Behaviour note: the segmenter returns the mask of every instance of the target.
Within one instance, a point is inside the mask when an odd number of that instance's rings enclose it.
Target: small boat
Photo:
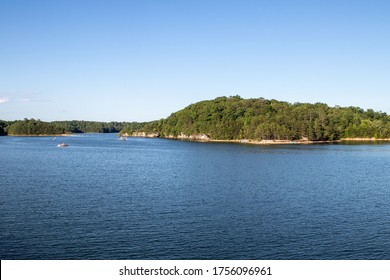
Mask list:
[[[57,147],[66,147],[70,145],[63,143],[62,143],[60,144],[58,144]]]
[[[126,141],[127,139],[127,137],[123,137],[123,136],[118,139],[118,140],[122,141]]]

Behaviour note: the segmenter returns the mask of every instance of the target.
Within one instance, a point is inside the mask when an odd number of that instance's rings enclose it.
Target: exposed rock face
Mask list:
[[[166,136],[164,136],[164,138],[177,139],[185,140],[204,141],[209,141],[210,139],[211,138],[207,135],[205,134],[187,135],[182,133],[177,136],[170,135]],[[130,135],[126,134],[122,135],[124,136],[141,137],[149,138],[153,138],[160,137],[160,134],[158,133],[135,132]]]
[[[153,133],[139,132],[135,132],[130,135],[129,136],[126,132],[124,135],[125,136],[142,137],[149,138],[153,138],[160,137],[160,134],[158,133]]]
[[[186,135],[182,133],[176,137],[179,139],[188,140],[206,141],[210,140],[210,137],[208,135],[204,134],[188,135]]]

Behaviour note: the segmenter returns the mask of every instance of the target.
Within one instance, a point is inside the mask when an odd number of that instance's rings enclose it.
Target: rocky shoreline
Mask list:
[[[366,142],[385,141],[390,142],[390,139],[360,138],[343,138],[338,140],[328,141],[311,141],[307,139],[293,140],[255,140],[251,139],[231,140],[225,140],[211,139],[208,135],[204,134],[189,135],[181,134],[177,136],[170,135],[166,137],[162,137],[157,133],[136,132],[130,135],[126,133],[122,136],[129,137],[157,138],[158,138],[183,140],[200,142],[235,143],[247,144],[262,145],[280,145],[287,144],[291,145],[296,144],[331,144],[343,142]]]

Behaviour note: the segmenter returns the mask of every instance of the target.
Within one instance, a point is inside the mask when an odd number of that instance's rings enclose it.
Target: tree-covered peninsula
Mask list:
[[[372,109],[364,110],[358,107],[331,107],[322,103],[311,104],[307,103],[291,103],[261,98],[245,99],[238,96],[220,97],[213,100],[203,101],[193,104],[177,112],[171,114],[168,118],[146,123],[134,123],[130,125],[125,125],[121,132],[125,135],[142,136],[154,136],[170,138],[206,139],[215,140],[240,140],[247,139],[256,141],[269,140],[282,140],[293,141],[298,140],[321,141],[333,141],[345,138],[374,138],[379,139],[390,138],[390,118],[385,112],[376,112]]]

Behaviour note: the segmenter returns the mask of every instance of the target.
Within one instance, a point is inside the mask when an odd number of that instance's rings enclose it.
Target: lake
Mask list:
[[[63,137],[0,137],[0,259],[322,259],[390,259],[390,144],[378,144],[277,145],[265,146],[222,143],[204,143],[159,139],[130,138],[122,142],[113,134],[85,134]],[[63,141],[70,147],[60,148],[56,146]]]

